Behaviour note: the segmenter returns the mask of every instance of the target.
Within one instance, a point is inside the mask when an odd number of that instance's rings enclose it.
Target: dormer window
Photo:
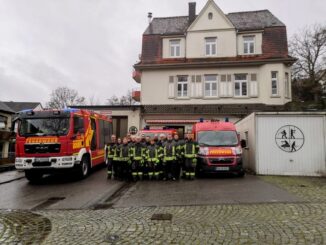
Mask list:
[[[180,39],[176,39],[178,40],[170,40],[170,56],[173,57],[180,57],[180,41],[181,43]]]
[[[254,54],[255,50],[255,37],[253,36],[244,36],[243,39],[244,48],[244,52],[242,53],[247,54]]]
[[[217,38],[215,37],[209,37],[205,38],[205,52],[206,56],[213,56],[217,54]]]
[[[208,14],[208,19],[211,20],[213,19],[213,13],[211,12],[209,13]]]

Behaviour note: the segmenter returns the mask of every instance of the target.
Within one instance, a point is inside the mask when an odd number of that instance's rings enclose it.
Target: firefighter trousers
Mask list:
[[[164,163],[164,178],[167,179],[177,179],[179,178],[178,173],[178,169],[179,165],[177,161],[175,160],[169,160]]]
[[[135,182],[137,179],[142,180],[143,178],[143,173],[144,169],[143,169],[144,167],[142,162],[140,161],[142,160],[134,160],[132,163],[131,171],[132,177],[132,178]]]
[[[195,158],[185,158],[185,177],[188,179],[193,179],[195,178],[195,174],[197,159]]]
[[[112,178],[110,177],[112,176],[114,171],[113,166],[113,158],[108,158],[107,161],[107,174],[108,178]]]

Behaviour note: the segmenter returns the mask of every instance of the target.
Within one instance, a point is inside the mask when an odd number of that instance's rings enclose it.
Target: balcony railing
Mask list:
[[[141,92],[140,90],[133,90],[132,93],[132,97],[135,101],[140,102]]]
[[[136,70],[134,70],[132,74],[133,79],[138,83],[141,83],[141,72]]]

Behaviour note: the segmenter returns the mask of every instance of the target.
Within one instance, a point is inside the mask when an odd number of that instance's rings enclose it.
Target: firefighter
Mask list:
[[[186,179],[194,180],[195,176],[195,172],[197,163],[197,156],[199,149],[197,142],[193,141],[193,135],[188,133],[184,147],[185,168],[185,175]]]
[[[132,178],[135,182],[136,181],[138,176],[139,181],[143,179],[144,171],[144,163],[145,153],[146,149],[141,141],[141,137],[137,135],[135,144],[131,147],[132,155],[132,164],[131,168]]]
[[[119,178],[122,179],[129,180],[130,178],[130,168],[132,157],[132,153],[130,145],[128,144],[128,140],[126,136],[123,140],[122,144],[119,147],[119,161],[120,171]]]
[[[106,147],[107,165],[107,178],[110,179],[111,179],[112,176],[115,175],[115,168],[116,168],[114,160],[115,153],[117,145],[116,138],[116,137],[113,133],[111,137],[111,141]]]
[[[175,145],[176,151],[176,173],[177,179],[179,179],[181,170],[181,166],[183,165],[183,144],[182,140],[179,139],[179,135],[177,134],[175,134],[173,138],[173,141]]]
[[[165,134],[160,134],[158,143],[157,144],[162,147],[164,147],[164,145],[166,142],[166,138]]]
[[[164,144],[163,149],[163,161],[164,175],[163,180],[172,179],[174,182],[177,178],[176,153],[176,148],[171,134],[169,134],[167,138],[167,140]]]
[[[155,144],[158,144],[158,134],[154,134],[154,138]]]
[[[147,147],[151,144],[151,140],[150,136],[146,136],[145,139],[145,146]]]
[[[153,179],[154,176],[156,180],[159,180],[161,172],[162,172],[161,157],[162,159],[162,148],[156,144],[155,145],[155,141],[153,138],[150,140],[150,144],[151,145],[147,146],[146,153],[146,161],[148,169],[148,174],[149,180]]]

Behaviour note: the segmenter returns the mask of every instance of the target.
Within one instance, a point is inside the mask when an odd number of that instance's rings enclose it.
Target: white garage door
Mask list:
[[[285,175],[319,176],[326,173],[325,142],[325,134],[324,117],[318,116],[278,116],[280,115],[267,116],[259,115],[257,118],[257,171],[258,174]]]

